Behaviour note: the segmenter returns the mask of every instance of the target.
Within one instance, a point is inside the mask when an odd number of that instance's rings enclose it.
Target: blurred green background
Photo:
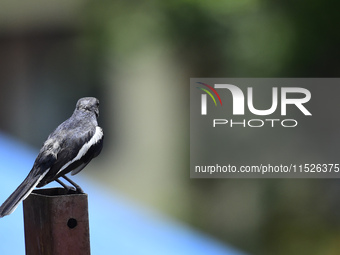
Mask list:
[[[105,147],[101,156],[81,173],[104,185],[109,192],[116,192],[135,202],[155,209],[204,231],[218,239],[253,254],[314,254],[331,255],[340,253],[340,186],[338,180],[250,179],[237,180],[233,179],[198,180],[189,178],[189,77],[338,77],[340,70],[340,40],[338,12],[339,1],[268,1],[264,0],[196,1],[189,0],[159,1],[57,0],[41,1],[0,0],[0,130],[39,148],[49,133],[61,122],[70,116],[78,99],[83,96],[97,96],[101,103],[101,115],[99,121],[105,132]],[[317,126],[305,133],[327,131],[335,149],[340,137],[335,126]]]

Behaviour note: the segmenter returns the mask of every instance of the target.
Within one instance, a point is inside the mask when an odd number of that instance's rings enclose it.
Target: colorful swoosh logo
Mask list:
[[[216,90],[211,86],[207,84],[200,82],[196,82],[198,83],[204,86],[205,86],[211,90],[217,97],[222,107],[222,102],[220,97]],[[204,88],[198,87],[197,88],[207,93],[213,100],[215,104],[216,107],[217,105],[217,103],[212,93],[208,90]]]

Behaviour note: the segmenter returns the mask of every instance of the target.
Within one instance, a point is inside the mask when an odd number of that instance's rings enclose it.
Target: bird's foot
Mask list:
[[[77,185],[79,187],[76,187],[65,185],[67,187],[64,187],[66,191],[66,194],[85,194],[85,192]]]
[[[64,175],[65,176],[61,176],[76,188],[75,189],[76,193],[80,194],[84,194],[85,193],[79,185],[74,182],[66,176]]]
[[[85,194],[85,193],[80,186],[76,185],[79,187],[76,187],[75,191],[79,194]]]
[[[74,194],[79,193],[75,187],[71,186],[69,186],[64,183],[58,179],[55,180],[65,189],[67,195],[68,194]]]

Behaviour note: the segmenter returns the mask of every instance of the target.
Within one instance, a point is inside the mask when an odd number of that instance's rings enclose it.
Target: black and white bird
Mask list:
[[[0,218],[10,214],[15,210],[19,203],[23,200],[37,187],[41,187],[55,180],[66,189],[72,189],[58,179],[62,177],[75,187],[77,193],[83,193],[82,188],[64,175],[70,172],[72,176],[78,173],[94,158],[99,155],[102,149],[104,136],[102,128],[98,127],[97,119],[99,115],[99,100],[93,97],[86,97],[78,100],[76,107],[71,117],[58,126],[48,137],[44,143],[37,157],[31,170],[26,178],[0,207]]]

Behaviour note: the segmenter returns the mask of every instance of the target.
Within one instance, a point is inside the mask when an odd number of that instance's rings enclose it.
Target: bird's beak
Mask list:
[[[97,119],[99,116],[99,109],[96,109],[95,112]]]

